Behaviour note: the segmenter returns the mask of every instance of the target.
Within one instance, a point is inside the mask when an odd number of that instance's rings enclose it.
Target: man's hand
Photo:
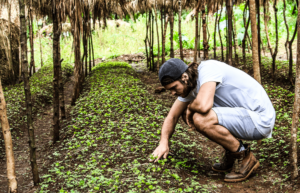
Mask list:
[[[163,156],[164,159],[166,159],[169,152],[169,146],[166,144],[160,144],[151,155],[152,158],[153,155],[154,158],[153,159],[151,158],[149,159],[150,162],[154,161],[155,162],[156,162]]]
[[[195,130],[195,128],[193,120],[193,116],[195,112],[191,111],[189,108],[190,105],[188,105],[186,113],[186,119],[187,123],[192,130]]]

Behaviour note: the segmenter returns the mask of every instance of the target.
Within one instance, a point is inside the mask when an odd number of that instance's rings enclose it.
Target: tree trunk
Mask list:
[[[42,48],[41,39],[41,35],[38,31],[39,40],[40,50],[41,63],[41,67],[43,67],[43,55]]]
[[[61,119],[65,119],[66,117],[65,105],[64,94],[64,86],[63,82],[62,69],[61,64],[63,60],[64,59],[60,59],[61,57],[60,41],[60,37],[59,39],[58,46],[58,53],[57,53],[59,61],[59,100],[61,116]],[[61,22],[59,19],[59,36],[61,33]]]
[[[61,119],[65,119],[66,117],[65,105],[64,94],[64,86],[62,76],[62,71],[61,66],[62,60],[60,60],[59,71],[60,75],[59,73],[60,78],[59,76],[60,79],[59,84],[60,100],[59,98],[60,103],[61,117]],[[60,49],[59,51],[59,57],[60,55]]]
[[[234,14],[233,15],[233,26],[234,32],[233,30],[234,34],[233,32],[234,41],[234,45],[235,59],[235,64],[237,67],[239,60],[239,59],[237,51],[238,44],[237,39],[236,23],[236,20]]]
[[[156,12],[157,8],[157,0],[155,0],[155,10],[154,8],[155,16],[156,29],[157,33],[157,43],[158,49],[157,56],[157,60],[156,69],[158,73],[160,66],[160,47],[159,32],[158,21],[157,10]]]
[[[220,24],[220,20],[222,15],[223,3],[221,3],[221,9],[220,14],[218,20],[219,37],[221,46],[221,53],[222,61],[224,61],[224,55],[223,44],[221,35]]]
[[[95,62],[94,55],[93,42],[93,37],[92,39],[93,34],[91,32],[91,39],[92,53],[93,63],[93,67],[95,67]]]
[[[296,74],[295,95],[293,113],[292,125],[291,132],[291,145],[292,149],[291,156],[291,161],[293,168],[292,174],[291,177],[293,180],[297,178],[298,174],[297,159],[297,130],[299,126],[299,121],[300,103],[300,3],[298,3],[298,15],[297,22],[299,25],[297,25],[297,29],[298,33],[297,38],[297,54],[296,73]]]
[[[218,5],[219,7],[219,2],[217,2],[217,9],[215,21],[214,36],[214,59],[218,58],[217,57],[216,52],[216,33],[218,21],[218,7],[219,9]]]
[[[204,56],[204,60],[207,60],[208,58],[208,52],[209,46],[207,36],[207,31],[206,16],[206,12],[205,7],[207,2],[204,0],[203,0],[202,7],[202,20],[203,36],[203,40]]]
[[[76,9],[74,11],[74,15],[72,19],[73,20],[72,23],[73,24],[72,29],[74,29],[74,36],[73,34],[74,42],[74,48],[75,60],[74,73],[75,79],[74,92],[72,98],[72,105],[75,105],[76,100],[79,98],[80,93],[82,89],[82,84],[84,80],[84,78],[82,70],[82,63],[80,57],[81,57],[80,50],[80,27],[82,23],[80,7],[80,2],[79,0],[75,0],[75,5]]]
[[[153,50],[154,46],[154,16],[151,11],[151,16],[152,30],[151,32],[152,36],[151,49],[152,61],[152,65],[151,69],[153,72],[155,68],[154,59],[154,48]]]
[[[13,65],[12,58],[12,48],[11,41],[12,43],[11,27],[11,3],[8,3],[8,13],[9,11],[8,16],[8,42],[9,40],[8,45],[8,56],[9,54],[8,60],[9,74],[9,78],[11,82],[15,83],[15,78]]]
[[[167,16],[165,16],[164,27],[164,29],[162,41],[163,41],[162,48],[162,63],[165,63],[165,44],[166,34],[168,23],[168,21],[169,17]],[[164,14],[166,15],[165,11]]]
[[[149,68],[149,62],[150,64],[148,49],[148,33],[149,29],[148,31],[149,26],[148,17],[147,16],[147,12],[146,14],[146,36],[144,41],[145,43],[145,47],[147,62],[147,68]]]
[[[7,116],[6,104],[2,87],[1,78],[0,80],[0,118],[2,129],[5,146],[6,156],[7,169],[8,187],[8,193],[16,193],[18,192],[17,185],[17,181],[15,173],[15,163],[13,149],[12,137],[11,136],[10,128]]]
[[[29,139],[30,155],[30,159],[33,176],[33,179],[34,185],[38,185],[39,181],[38,166],[37,168],[36,157],[36,151],[34,135],[34,131],[32,117],[32,105],[30,87],[28,73],[27,49],[27,37],[26,33],[27,31],[26,27],[25,12],[25,5],[24,0],[20,0],[19,3],[20,3],[19,8],[20,6],[20,27],[21,31],[20,34],[21,52],[22,74],[23,82],[25,93],[26,108],[27,120],[27,126]]]
[[[203,0],[199,0],[197,6],[195,10],[195,43],[194,47],[195,45],[194,50],[194,62],[197,62],[197,55],[198,39],[198,28],[199,30],[198,24],[199,10],[201,5],[201,1]]]
[[[165,61],[163,57],[164,45],[163,43],[164,39],[163,41],[164,36],[163,38],[164,30],[164,20],[165,22],[164,18],[165,19],[164,12],[163,8],[160,13],[161,13],[161,32],[162,40],[161,38],[162,48],[162,57],[161,55],[162,65]]]
[[[179,11],[178,15],[179,13],[178,20],[178,26],[179,24],[178,29],[179,36],[180,52],[180,56],[181,60],[185,59],[183,57],[183,49],[182,38],[181,25],[181,21],[182,7],[181,0],[178,1],[179,5]]]
[[[83,31],[83,43],[84,53],[82,62],[86,65],[84,65],[85,68],[84,72],[85,74],[85,78],[87,75],[88,66],[87,61],[88,57],[87,44],[88,43],[87,39],[87,35],[88,31],[87,24],[88,20],[87,19],[87,15],[84,16]]]
[[[251,23],[252,41],[252,55],[253,63],[254,77],[261,85],[261,80],[259,63],[258,46],[258,38],[256,20],[256,11],[255,0],[249,0],[250,14]]]
[[[58,17],[57,19],[59,11],[57,9],[58,5],[56,5],[57,1],[58,0],[52,0],[53,2],[53,12],[52,10],[53,16],[52,14],[53,22],[53,68],[54,72],[53,85],[53,143],[55,143],[60,140],[59,139],[60,124],[59,117],[60,102],[59,97],[59,83],[60,77],[59,79],[60,71],[59,73],[60,65],[60,56],[59,52],[60,42],[60,34],[61,32],[59,28]]]
[[[291,85],[294,85],[293,76],[293,58],[292,49],[292,45],[294,41],[297,31],[297,21],[296,24],[293,36],[291,40],[290,40],[288,44],[289,50],[289,79],[291,83]]]
[[[89,55],[88,53],[89,57],[89,74],[91,72],[92,68],[91,52],[91,40],[90,42],[91,39],[89,34],[88,39],[88,47]]]
[[[275,78],[276,62],[276,58],[278,51],[278,26],[277,11],[278,11],[277,6],[277,0],[274,0],[274,4],[273,6],[275,18],[275,22],[276,38],[276,42],[274,51],[272,57],[272,75],[274,81]]]
[[[198,19],[198,30],[197,45],[197,50],[198,58],[201,58],[201,47],[200,43],[201,39],[201,30],[203,30],[201,26],[202,26],[201,23],[202,19],[201,21],[202,15],[201,17],[201,13],[199,10]]]
[[[256,4],[257,18],[257,22],[258,38],[258,49],[259,59],[260,71],[261,69],[261,38],[260,23],[260,0],[256,0]]]
[[[31,49],[30,54],[31,52],[30,68],[29,73],[30,77],[35,73],[35,69],[34,56],[34,42],[33,38],[34,40],[33,27],[32,28],[33,23],[32,8],[32,0],[30,0],[29,13],[29,25],[30,41],[30,47]]]
[[[228,63],[229,53],[228,52],[229,48],[228,33],[228,19],[226,21],[226,33],[225,37],[226,41],[226,57],[225,62]],[[227,15],[227,19],[228,17],[228,10],[226,9],[225,15]],[[228,2],[226,2],[225,7],[227,3]]]
[[[283,0],[284,6],[283,11],[283,15],[286,28],[287,37],[286,39],[285,46],[287,59],[287,61],[289,57],[288,50],[289,35],[289,27],[287,23],[286,16],[286,12],[285,14],[286,10],[286,2],[287,1]]]
[[[249,0],[247,0],[246,6],[245,7],[243,17],[244,15],[244,20],[245,32],[244,37],[242,41],[242,45],[243,59],[243,63],[245,66],[246,62],[246,45],[248,30],[250,19],[250,17],[248,17],[248,21],[246,23],[246,12],[247,8],[249,5]],[[249,46],[248,49],[249,51]]]
[[[268,9],[268,1],[266,0],[264,0],[264,19],[265,31],[268,43],[268,47],[270,51],[271,55],[273,55],[273,52],[269,36],[268,31],[268,21],[269,21],[267,13]]]
[[[226,6],[228,17],[228,45],[229,43],[228,48],[228,64],[231,65],[232,65],[232,33],[233,29],[232,24],[232,0],[227,0],[226,2]]]
[[[209,44],[210,38],[210,32],[208,27],[205,29],[207,29],[206,32],[207,30],[207,35],[208,49],[210,48]],[[209,24],[208,21],[209,23],[209,18],[208,11],[206,13],[206,26],[209,26]],[[206,59],[209,59],[209,55],[208,53],[208,58]]]
[[[89,74],[92,70],[92,66],[91,53],[91,35],[92,37],[91,30],[91,18],[89,18],[88,27],[89,32],[88,30],[89,34],[88,32],[88,43],[89,57]]]
[[[194,62],[197,62],[197,56],[198,42],[198,19],[199,15],[197,10],[195,16],[195,40],[194,55]]]
[[[170,21],[169,19],[170,23],[170,41],[171,45],[170,52],[170,58],[174,58],[174,43],[173,39],[174,31],[174,14],[172,9],[170,15]]]
[[[148,20],[150,28],[149,26],[149,28],[150,38],[148,43],[149,47],[149,62],[150,60],[149,65],[149,70],[153,70],[152,69],[153,62],[152,64],[153,52],[152,43],[153,39],[151,38],[153,38],[152,33],[152,20],[151,11],[149,11]]]

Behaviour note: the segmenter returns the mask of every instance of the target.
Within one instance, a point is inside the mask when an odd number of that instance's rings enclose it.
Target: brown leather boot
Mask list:
[[[229,182],[237,182],[245,180],[250,176],[250,174],[258,168],[260,164],[256,159],[250,150],[250,149],[249,145],[245,144],[244,143],[245,150],[241,152],[231,153],[230,155],[233,157],[234,161],[233,167],[231,172],[226,175],[224,181]]]
[[[234,163],[234,159],[233,158],[230,154],[231,154],[231,152],[227,150],[225,150],[225,152],[220,163],[216,163],[212,166],[212,170],[219,172],[226,172],[231,170]]]

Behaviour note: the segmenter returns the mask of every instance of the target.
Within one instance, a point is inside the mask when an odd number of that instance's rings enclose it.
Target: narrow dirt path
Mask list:
[[[45,156],[45,151],[51,151],[51,144],[52,136],[51,138],[52,126],[53,108],[51,104],[44,107],[43,113],[34,118],[35,137],[37,150],[37,160],[40,178],[47,172],[47,165],[51,164],[49,158]],[[23,136],[19,137],[14,137],[13,141],[16,169],[15,167],[18,184],[19,192],[26,193],[32,193],[38,188],[33,186],[32,175],[31,168],[29,160],[29,154],[28,135],[27,131],[23,131]],[[66,112],[68,117],[69,114],[74,83],[74,76],[71,76],[68,82],[66,82],[64,91],[65,97]],[[7,191],[6,163],[5,157],[3,160],[0,160],[0,169],[1,173],[0,178],[0,193],[6,193]]]

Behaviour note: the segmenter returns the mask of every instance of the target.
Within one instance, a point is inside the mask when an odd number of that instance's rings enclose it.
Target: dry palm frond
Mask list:
[[[19,27],[13,23],[11,23],[11,27],[12,43],[12,49],[18,49],[19,30]],[[7,39],[8,35],[8,21],[4,19],[0,19],[0,39]],[[1,49],[6,49],[6,48],[1,41],[0,48]]]
[[[129,15],[133,19],[133,15],[137,13],[143,13],[148,12],[154,9],[178,12],[179,7],[178,4],[178,0],[79,0],[80,7],[79,9],[82,14],[84,14],[84,10],[88,9],[92,13],[92,17],[93,21],[97,20],[101,21],[110,18],[111,14],[116,14],[122,19],[125,15]],[[52,18],[52,8],[53,10],[52,0],[33,0],[32,10],[36,18],[41,18],[47,16]],[[71,18],[71,16],[77,8],[75,6],[75,0],[57,0],[58,4],[56,6],[59,10],[60,19],[61,23],[66,22],[67,17]],[[207,8],[209,14],[216,12],[217,3],[221,3],[225,4],[227,2],[224,0],[206,0]],[[196,6],[198,1],[204,1],[202,0],[181,0],[182,9],[193,10]],[[245,2],[247,0],[233,0],[234,4],[238,5]],[[6,5],[9,0],[0,0],[0,7]],[[29,5],[29,0],[26,0],[26,4]],[[264,5],[261,3],[262,7]]]

